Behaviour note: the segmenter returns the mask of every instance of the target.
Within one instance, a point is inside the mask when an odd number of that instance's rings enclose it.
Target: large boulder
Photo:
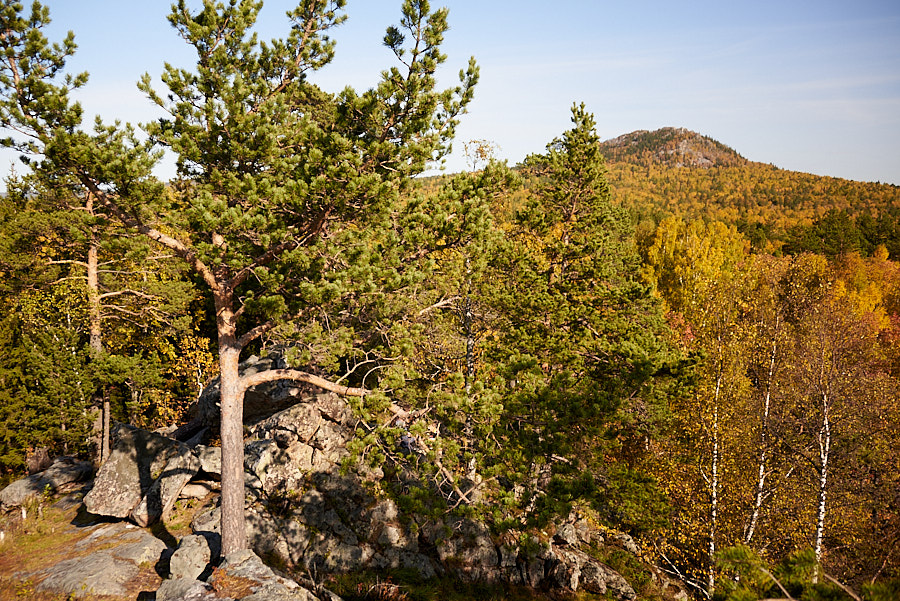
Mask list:
[[[223,596],[248,601],[340,601],[339,597],[325,590],[317,594],[293,581],[277,575],[252,551],[242,550],[227,556],[208,581],[213,590]]]
[[[58,563],[48,568],[29,575],[29,577],[40,581],[36,589],[40,591],[67,594],[73,597],[98,596],[125,596],[131,594],[129,586],[140,578],[143,566],[156,566],[163,558],[167,551],[166,545],[151,534],[130,524],[120,522],[95,526],[90,535],[77,542],[72,549],[76,556]]]
[[[315,389],[310,385],[288,380],[268,382],[255,386],[245,392],[244,399],[243,415],[245,423],[252,423],[298,403],[302,398],[312,393]],[[213,429],[218,429],[220,401],[220,381],[217,376],[204,390],[196,404],[193,428],[209,427]],[[274,369],[282,369],[288,367],[279,350],[269,350],[266,356],[251,356],[239,364],[239,375],[243,377]]]
[[[45,493],[55,494],[61,492],[66,486],[83,481],[91,474],[92,468],[89,462],[80,461],[70,457],[58,457],[46,471],[37,473],[12,483],[0,491],[0,505],[7,507],[19,506],[29,499],[41,496]]]
[[[88,513],[119,518],[131,518],[140,525],[146,526],[158,520],[170,511],[181,490],[200,470],[200,462],[188,446],[155,433],[122,425],[118,430],[118,442],[97,475],[93,488],[83,500]]]
[[[200,535],[188,535],[181,540],[178,547],[171,557],[169,563],[169,578],[199,579],[209,567],[212,558],[209,544],[206,538]]]

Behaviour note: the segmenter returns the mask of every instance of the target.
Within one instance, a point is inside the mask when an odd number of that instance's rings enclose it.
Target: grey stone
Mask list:
[[[611,532],[607,537],[607,541],[635,555],[639,555],[640,552],[632,537],[626,533],[618,532]]]
[[[297,442],[288,447],[287,452],[290,462],[301,472],[308,472],[312,470],[316,464],[314,459],[315,455],[315,449],[305,443]]]
[[[155,565],[161,558],[168,548],[165,543],[148,532],[143,530],[137,530],[132,532],[120,535],[118,539],[122,543],[108,551],[115,557],[133,562],[139,565],[145,563]]]
[[[525,567],[525,577],[526,583],[532,587],[538,587],[543,580],[545,575],[544,562],[537,558],[530,560]]]
[[[206,538],[200,535],[191,535],[183,537],[170,559],[169,566],[169,572],[170,578],[189,579],[198,579],[208,568],[211,558],[210,548]]]
[[[53,494],[58,492],[67,485],[85,480],[92,471],[90,463],[67,457],[60,457],[55,460],[48,469],[16,481],[12,483],[0,491],[0,505],[8,507],[17,507],[29,499],[41,496],[45,491]]]
[[[198,445],[193,450],[200,462],[200,468],[204,473],[215,476],[221,477],[221,448]]]
[[[417,571],[422,578],[429,579],[436,577],[436,571],[433,562],[426,556],[420,553],[410,552],[400,552],[400,567]]]
[[[193,467],[189,461],[167,468],[169,462],[177,457],[192,456],[188,447],[178,442],[148,431],[124,426],[118,429],[118,441],[111,454],[98,473],[93,488],[84,499],[85,507],[90,513],[119,518],[129,517],[142,501],[150,508],[164,510],[174,502],[174,498],[162,497],[185,483],[183,470]],[[161,475],[172,476],[173,484],[161,483],[149,499],[145,500],[147,494]],[[138,515],[150,517],[152,511],[140,509]]]
[[[384,499],[377,502],[377,504],[369,511],[370,519],[375,522],[390,522],[395,520],[398,518],[399,512],[397,507],[393,500],[389,499]]]
[[[565,523],[558,528],[556,533],[554,536],[554,541],[560,544],[575,546],[579,543],[579,538],[578,533],[574,525],[570,523]]]
[[[175,578],[164,581],[156,592],[155,601],[211,601],[218,598],[210,586],[203,582],[189,578]]]
[[[198,482],[194,481],[187,484],[183,487],[179,495],[179,498],[193,499],[203,499],[211,493],[220,491],[219,486],[210,482]]]
[[[221,511],[219,506],[211,509],[196,513],[191,523],[191,530],[195,533],[209,532],[210,533],[220,533]]]
[[[162,471],[146,493],[136,508],[131,512],[131,516],[138,525],[145,527],[154,523],[160,519],[168,516],[183,487],[197,474],[200,468],[200,462],[186,445],[178,445],[173,448],[173,455],[166,464]]]
[[[214,589],[217,581],[222,578],[233,577],[251,581],[250,588],[254,590],[251,595],[241,597],[242,601],[319,601],[318,597],[308,590],[300,586],[295,582],[277,575],[267,566],[260,559],[256,554],[249,550],[242,550],[227,556],[218,569],[209,580]]]
[[[357,571],[361,570],[371,559],[374,553],[370,547],[339,543],[327,554],[324,565],[327,570],[342,573]]]
[[[582,588],[591,593],[599,595],[606,594],[622,601],[632,601],[637,598],[635,591],[625,579],[613,569],[595,560],[590,560],[583,565],[581,569]]]
[[[378,543],[383,546],[394,546],[392,547],[402,546],[405,542],[405,538],[402,531],[399,527],[390,524],[386,524],[383,528],[378,540]]]
[[[589,544],[596,541],[600,543],[604,542],[604,539],[600,532],[593,528],[588,521],[584,519],[581,519],[575,522],[574,526],[577,533],[578,537],[581,542]]]
[[[89,595],[123,596],[127,594],[126,584],[138,576],[139,570],[138,566],[129,561],[114,558],[109,553],[95,553],[88,556],[62,561],[46,571],[47,576],[35,589],[44,592],[58,592],[73,595],[80,598]]]
[[[256,440],[245,443],[244,448],[244,464],[245,470],[256,476],[261,482],[266,480],[267,476],[267,470],[275,464],[275,458],[279,450],[277,443],[273,439],[268,439]]]

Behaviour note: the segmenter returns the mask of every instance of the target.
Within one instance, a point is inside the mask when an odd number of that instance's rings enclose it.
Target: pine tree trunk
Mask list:
[[[88,293],[89,333],[89,346],[91,353],[94,358],[98,357],[103,351],[102,332],[102,312],[99,282],[99,264],[98,260],[99,246],[94,235],[94,241],[88,249],[86,276]],[[103,398],[101,413],[101,438],[100,463],[105,462],[110,453],[110,405],[107,392],[102,390]],[[92,204],[88,203],[88,210],[92,212]]]
[[[244,510],[245,495],[244,486],[243,411],[243,393],[239,379],[239,356],[241,350],[237,340],[232,305],[231,291],[216,291],[215,295],[219,346],[220,386],[220,429],[222,456],[221,492],[221,518],[222,552],[223,557],[247,547]]]
[[[108,397],[105,397],[103,401],[102,414],[102,430],[101,453],[101,463],[105,462],[108,458],[110,454],[110,403]]]
[[[96,356],[102,352],[101,311],[99,286],[98,245],[92,244],[88,250],[87,265],[88,310],[89,316],[89,345],[92,353]]]

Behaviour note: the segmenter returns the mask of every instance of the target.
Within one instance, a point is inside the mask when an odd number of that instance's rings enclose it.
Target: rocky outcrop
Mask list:
[[[93,532],[74,546],[79,556],[59,563],[49,568],[30,575],[32,579],[40,581],[35,590],[68,594],[78,598],[90,595],[103,595],[124,596],[129,594],[129,583],[138,579],[143,565],[154,566],[162,560],[167,550],[166,545],[148,532],[125,523],[113,523],[94,527]]]
[[[156,601],[216,601],[224,599],[232,599],[236,601],[340,601],[340,597],[325,590],[315,592],[289,579],[279,576],[263,562],[256,554],[249,550],[243,550],[227,556],[207,580],[203,581],[186,576],[173,577],[163,582],[156,593]]]
[[[566,591],[586,591],[626,601],[636,598],[635,591],[619,573],[581,550],[583,546],[604,543],[604,537],[584,519],[563,523],[549,540],[534,540],[523,546],[512,536],[499,541],[482,521],[458,518],[434,519],[402,513],[393,499],[376,493],[381,470],[342,473],[340,469],[357,422],[341,398],[327,394],[311,397],[252,426],[245,446],[247,538],[260,556],[277,558],[278,562],[321,573],[340,573],[401,568],[418,572],[424,579],[445,573],[470,582],[506,583]],[[192,530],[214,540],[219,530],[220,510],[215,507],[194,517]],[[607,534],[616,547],[635,546],[629,536],[619,533]]]
[[[96,594],[118,594],[139,564],[159,565],[168,576],[157,591],[156,600],[183,599],[199,601],[224,597],[252,601],[275,599],[316,601],[333,597],[312,584],[287,581],[265,567],[258,557],[270,558],[298,573],[330,574],[397,569],[417,572],[423,579],[445,574],[465,581],[528,586],[563,593],[579,591],[625,601],[636,599],[636,591],[618,572],[599,559],[624,552],[640,554],[636,542],[624,533],[598,529],[576,514],[547,532],[528,537],[520,532],[497,535],[484,522],[445,514],[438,518],[401,511],[402,499],[385,493],[398,482],[388,483],[381,468],[342,469],[358,422],[344,400],[330,393],[309,397],[250,426],[245,446],[246,523],[248,539],[255,553],[226,558],[220,565],[220,513],[215,495],[222,461],[218,448],[199,446],[192,448],[161,435],[126,427],[119,428],[115,450],[100,471],[84,505],[90,513],[133,521],[144,526],[165,515],[179,495],[203,499],[210,507],[194,516],[191,526],[194,534],[184,537],[176,549],[168,549],[158,541],[117,541],[95,557],[74,559],[41,576],[49,590],[92,591]],[[392,478],[404,478],[400,492],[422,484],[394,467]],[[102,528],[89,538],[99,540],[109,533]]]
[[[0,491],[0,505],[7,508],[20,506],[27,501],[45,494],[58,494],[70,485],[82,482],[88,478],[93,471],[90,462],[80,461],[70,457],[58,457],[45,471],[37,473],[12,483]]]
[[[88,512],[98,515],[119,518],[131,518],[140,526],[149,526],[170,511],[181,490],[200,470],[200,461],[186,445],[152,432],[120,425],[117,432],[117,442],[108,460],[103,464],[96,477],[93,488],[83,501]]]

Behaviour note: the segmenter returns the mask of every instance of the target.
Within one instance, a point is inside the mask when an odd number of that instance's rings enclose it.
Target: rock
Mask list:
[[[17,507],[29,499],[41,496],[46,491],[54,494],[60,491],[67,485],[83,481],[89,476],[92,470],[89,462],[80,461],[70,457],[58,457],[46,471],[37,473],[12,483],[0,491],[0,505],[7,507]]]
[[[40,447],[31,452],[27,453],[25,462],[27,473],[31,475],[41,472],[49,468],[52,464],[48,449],[45,447]]]
[[[117,541],[121,541],[117,546],[109,550],[110,554],[117,558],[127,560],[139,565],[143,563],[154,565],[159,561],[168,548],[165,543],[145,530],[136,530],[119,536]]]
[[[211,601],[219,599],[215,594],[211,586],[204,582],[188,578],[176,578],[164,581],[156,592],[155,601]]]
[[[565,523],[558,528],[556,533],[553,540],[559,544],[574,546],[577,546],[579,542],[579,538],[578,533],[574,525],[570,523]]]
[[[89,556],[62,561],[44,572],[46,576],[35,589],[39,591],[60,592],[80,597],[95,595],[125,596],[128,592],[126,587],[127,583],[136,578],[140,572],[138,566],[129,561],[115,558],[108,553],[94,553]]]
[[[293,405],[316,389],[310,385],[284,380],[259,384],[245,392],[243,414],[245,423],[253,423]],[[202,393],[196,404],[196,427],[208,426],[217,427],[219,419],[220,382],[217,377]],[[278,369],[288,367],[278,349],[271,349],[266,357],[251,356],[239,365],[239,372],[241,377],[272,369]]]
[[[636,593],[629,583],[619,574],[604,564],[594,560],[590,560],[581,567],[581,577],[582,587],[588,592],[599,595],[606,594],[622,601],[633,601],[636,597]]]
[[[585,543],[589,544],[593,542],[603,543],[604,539],[600,533],[590,525],[588,521],[584,519],[580,519],[574,523],[574,527],[577,533],[579,541]]]
[[[170,559],[169,566],[169,572],[170,578],[175,578],[191,580],[200,578],[209,566],[211,559],[210,547],[205,537],[198,535],[190,535],[183,538]]]
[[[154,523],[160,519],[168,516],[183,487],[197,474],[200,468],[200,462],[187,446],[178,444],[175,448],[175,453],[137,506],[131,512],[132,519],[139,525],[145,527]]]
[[[622,532],[614,532],[607,534],[607,542],[616,545],[634,555],[639,555],[640,552],[636,544],[631,536]]]
[[[145,430],[123,426],[118,431],[118,442],[97,475],[94,487],[84,500],[87,511],[94,514],[120,518],[133,516],[136,522],[142,525],[150,524],[170,510],[181,489],[199,470],[199,462],[186,445]]]
[[[179,494],[179,498],[192,499],[204,499],[211,493],[220,491],[220,487],[216,484],[209,482],[197,482],[196,481],[188,484],[183,487]]]
[[[200,462],[200,467],[201,471],[207,474],[221,478],[221,447],[211,447],[202,445],[198,445],[194,448],[194,452]]]
[[[252,551],[244,550],[228,555],[209,579],[209,583],[218,594],[247,601],[319,601],[319,597],[295,582],[277,575]]]

